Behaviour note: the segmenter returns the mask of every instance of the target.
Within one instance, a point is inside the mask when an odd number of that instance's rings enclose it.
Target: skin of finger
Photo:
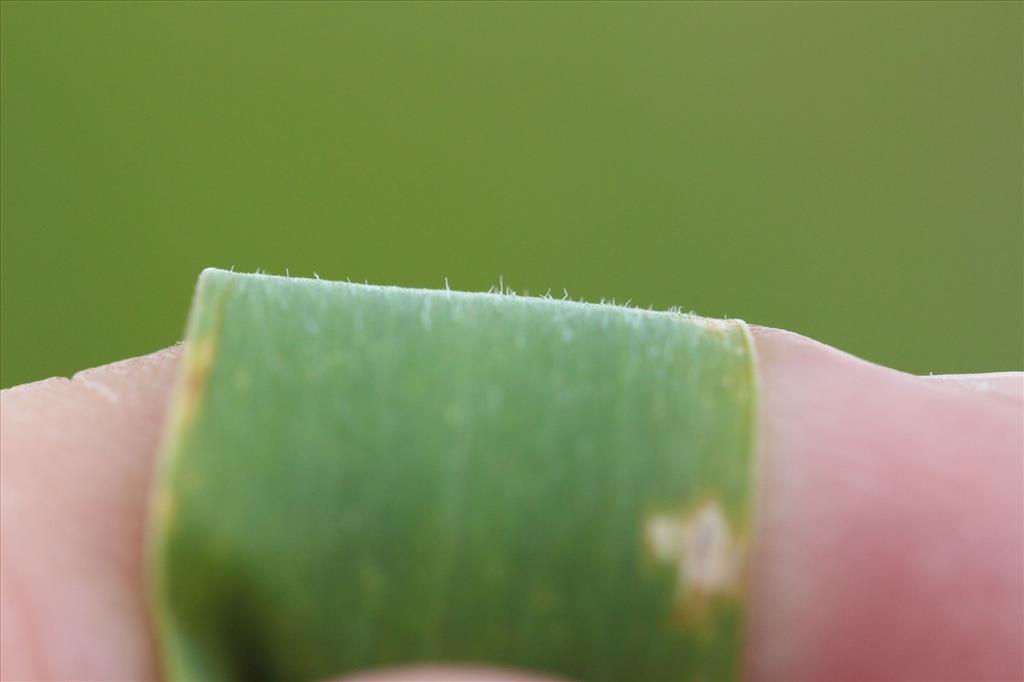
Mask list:
[[[1017,372],[998,372],[994,373],[967,375],[933,375],[921,378],[929,381],[977,393],[997,395],[1001,395],[1020,403],[1020,396],[1024,395],[1024,374]]]
[[[1024,396],[1022,374],[926,380],[872,365],[785,331],[757,330],[763,409],[758,545],[755,551],[748,668],[750,678],[788,680],[1015,680],[1024,678]]]
[[[874,366],[797,336],[758,328],[755,332],[762,379],[760,530],[754,565],[749,676],[768,679],[905,679],[908,672],[942,672],[913,678],[1015,679],[1016,636],[1021,592],[1019,527],[1014,520],[1021,498],[1020,397],[1011,390],[995,396],[949,383],[929,382]],[[146,491],[178,351],[172,350],[78,374],[74,380],[51,380],[3,391],[0,413],[3,551],[0,572],[2,679],[153,679],[155,668],[142,589],[141,540]],[[964,490],[973,491],[974,504],[962,502]],[[930,602],[937,599],[955,604],[944,608]],[[926,616],[950,619],[935,625]]]
[[[159,353],[79,373],[72,379],[52,379],[0,392],[0,630],[0,677],[5,680],[60,679],[144,680],[157,678],[143,590],[142,540],[149,479],[180,349],[172,348]]]

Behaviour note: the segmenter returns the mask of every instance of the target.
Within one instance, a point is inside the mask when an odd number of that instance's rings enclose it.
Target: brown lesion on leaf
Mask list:
[[[208,321],[203,332],[195,334],[195,338],[191,339],[184,361],[184,372],[179,400],[180,412],[180,425],[185,426],[192,422],[204,395],[219,351],[219,343],[222,333],[227,302],[235,288],[233,284],[226,287],[211,305]]]
[[[159,527],[165,529],[171,526],[173,522],[176,508],[175,499],[166,488],[161,488],[154,494],[153,501],[153,512],[155,521]]]
[[[182,401],[186,414],[190,414],[200,402],[216,357],[217,347],[216,339],[212,336],[208,336],[196,341],[190,349],[186,363]]]
[[[728,517],[716,499],[706,499],[689,511],[680,513],[654,513],[647,517],[644,528],[646,545],[651,556],[658,561],[672,564],[676,572],[674,617],[681,625],[703,621],[713,604],[719,599],[739,596],[742,588],[748,543],[730,527]]]

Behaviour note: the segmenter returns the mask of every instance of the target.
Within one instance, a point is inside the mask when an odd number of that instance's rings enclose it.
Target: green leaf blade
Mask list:
[[[503,295],[413,290],[210,271],[201,277],[155,505],[152,562],[164,667],[172,679],[317,679],[375,666],[437,661],[486,663],[540,670],[586,680],[729,679],[739,676],[743,628],[743,570],[750,539],[755,393],[750,335],[742,323],[579,303]]]

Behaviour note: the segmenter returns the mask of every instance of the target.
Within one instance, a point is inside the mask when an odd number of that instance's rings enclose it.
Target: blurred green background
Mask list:
[[[921,373],[1021,369],[1024,352],[1024,178],[1022,174],[1022,3],[622,4],[2,3],[2,159],[0,383],[7,386],[154,350],[180,339],[195,277],[207,265],[414,286],[485,290],[500,278],[514,289],[681,308],[792,329],[886,365]]]

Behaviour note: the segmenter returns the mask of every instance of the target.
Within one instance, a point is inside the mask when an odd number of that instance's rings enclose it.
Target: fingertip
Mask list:
[[[142,547],[149,482],[180,350],[174,347],[148,355],[77,373],[73,378],[53,378],[0,391],[0,538],[4,580],[0,582],[4,619],[0,640],[3,651],[3,675],[32,679],[61,678],[73,670],[80,679],[151,679],[155,677],[143,586]]]
[[[761,469],[758,546],[755,551],[748,672],[753,679],[1019,679],[1024,673],[1024,566],[1023,460],[1024,438],[1021,410],[998,391],[965,390],[874,365],[796,335],[772,330],[755,330],[761,377]]]

